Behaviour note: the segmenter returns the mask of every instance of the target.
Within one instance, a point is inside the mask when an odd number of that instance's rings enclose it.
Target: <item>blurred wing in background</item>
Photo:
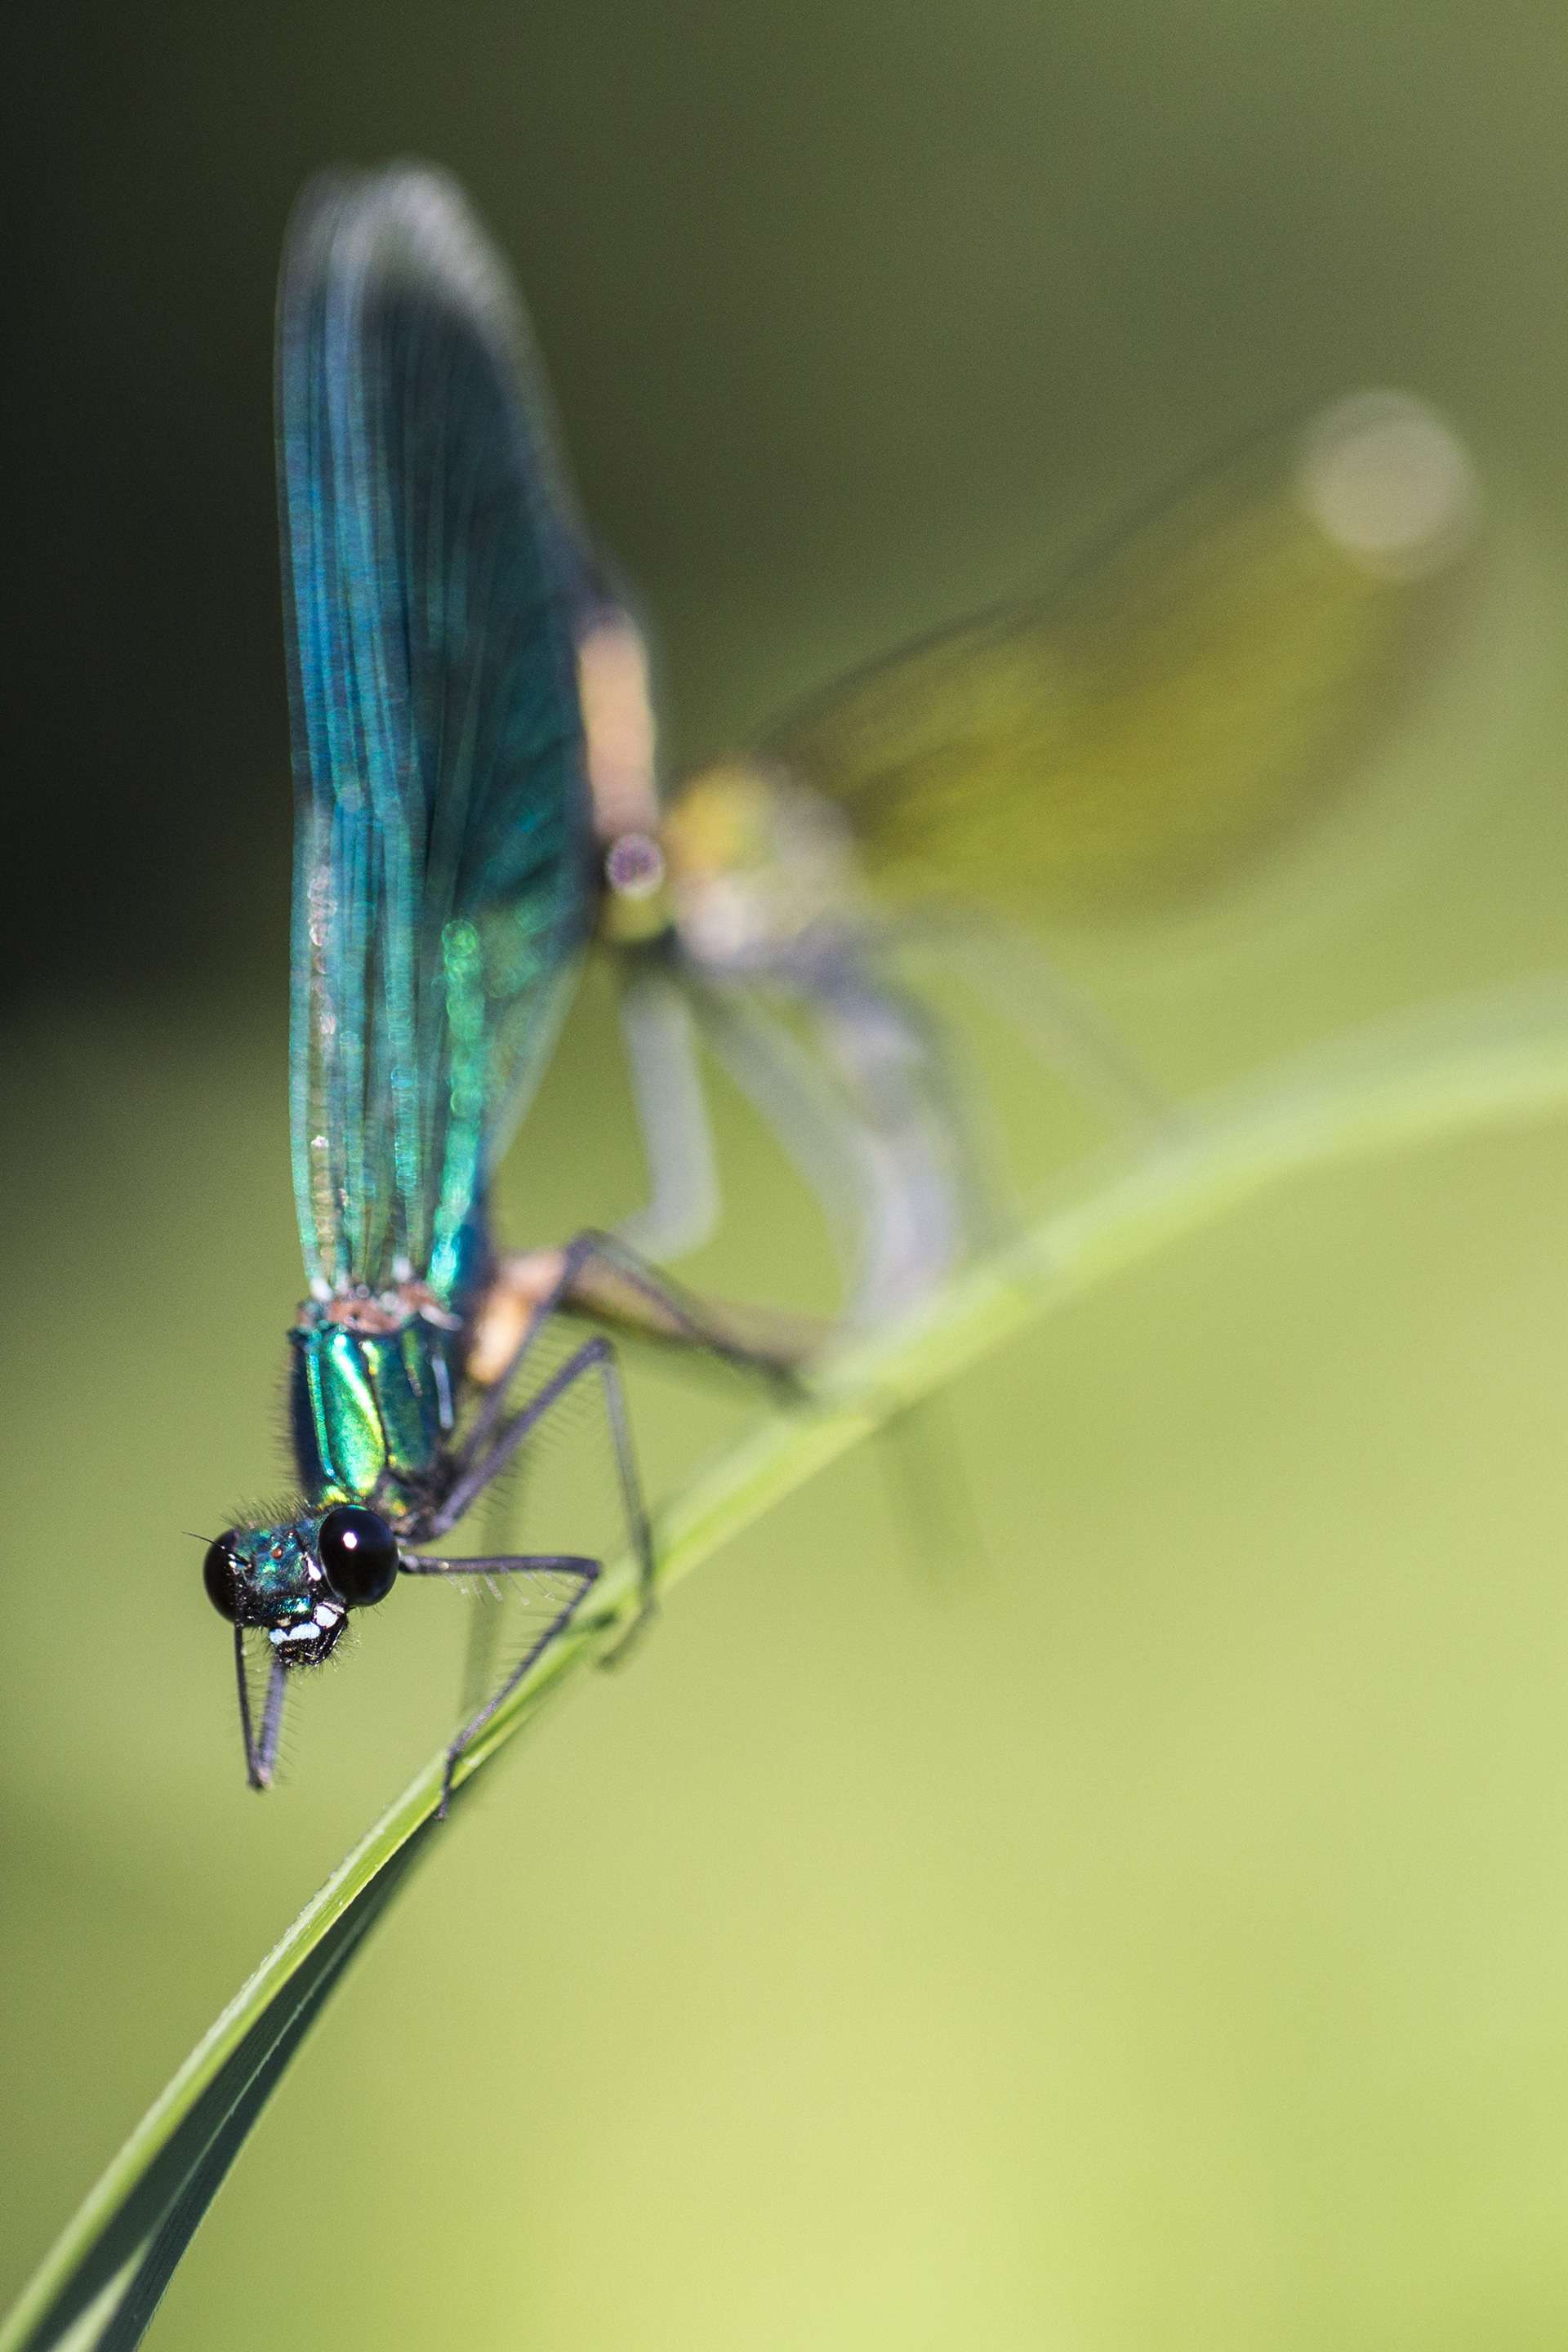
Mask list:
[[[280,495],[296,784],[291,1112],[296,1195],[308,1276],[317,1294],[423,1276],[444,1304],[461,1287],[468,1235],[492,1162],[541,1068],[591,910],[591,866],[571,614],[584,601],[587,559],[526,324],[503,272],[450,182],[420,167],[322,179],[305,193],[290,229],[280,293],[278,387]]]
[[[1240,866],[1325,804],[1361,743],[1439,640],[1477,516],[1475,484],[1466,450],[1433,411],[1402,394],[1361,394],[1210,476],[1047,599],[985,615],[879,663],[805,709],[769,738],[752,772],[790,777],[838,806],[867,871],[881,884],[1055,918],[1117,916],[1176,898]],[[744,769],[711,772],[718,800],[744,776]],[[689,787],[694,814],[706,790],[700,776]]]

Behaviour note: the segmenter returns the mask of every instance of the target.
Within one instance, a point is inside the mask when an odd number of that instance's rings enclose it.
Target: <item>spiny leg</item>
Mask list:
[[[550,1303],[575,1314],[616,1324],[628,1334],[673,1343],[710,1357],[746,1376],[762,1379],[776,1395],[791,1401],[801,1393],[801,1368],[825,1343],[828,1328],[816,1317],[709,1301],[650,1266],[614,1234],[587,1229],[568,1244],[555,1296]]]
[[[602,1563],[585,1556],[565,1554],[499,1556],[446,1559],[405,1553],[400,1564],[404,1573],[441,1577],[551,1575],[574,1578],[577,1587],[485,1702],[458,1730],[447,1748],[437,1816],[443,1820],[447,1812],[455,1772],[463,1753],[489,1723],[547,1648],[564,1632],[602,1572]]]
[[[651,1529],[637,1473],[623,1387],[613,1346],[602,1334],[595,1334],[582,1343],[524,1404],[504,1418],[491,1410],[497,1400],[490,1400],[459,1455],[457,1480],[438,1511],[427,1521],[425,1532],[430,1539],[440,1537],[457,1524],[482,1491],[499,1475],[521,1445],[582,1379],[597,1376],[615,1454],[628,1537],[638,1569],[638,1608],[635,1621],[604,1663],[621,1657],[653,1612],[655,1602],[655,1559]],[[520,1365],[541,1328],[537,1324],[520,1352]]]
[[[246,1753],[247,1783],[254,1790],[266,1790],[270,1785],[277,1759],[286,1692],[286,1670],[280,1658],[268,1649],[259,1730],[255,1724],[245,1648],[247,1633],[254,1640],[265,1639],[254,1628],[235,1624],[236,1667],[240,1719]]]
[[[709,1304],[649,1266],[614,1234],[587,1229],[562,1248],[515,1253],[502,1259],[479,1313],[468,1368],[469,1380],[491,1392],[468,1432],[466,1454],[481,1447],[502,1416],[507,1391],[524,1368],[530,1351],[552,1315],[563,1312],[609,1325],[627,1336],[677,1345],[765,1381],[775,1392],[793,1399],[801,1393],[800,1370],[826,1344],[830,1328],[811,1317]]]
[[[471,1593],[461,1691],[459,1719],[475,1711],[489,1695],[501,1670],[500,1644],[507,1611],[503,1587],[482,1581]],[[471,1517],[476,1544],[488,1556],[512,1556],[520,1549],[513,1532],[519,1522],[520,1496],[530,1493],[527,1462],[514,1455],[512,1465],[485,1490]]]

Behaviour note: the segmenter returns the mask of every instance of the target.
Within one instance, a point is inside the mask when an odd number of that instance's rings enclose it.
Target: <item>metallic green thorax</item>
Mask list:
[[[433,1474],[454,1430],[462,1359],[462,1335],[416,1312],[388,1329],[365,1330],[308,1301],[292,1332],[289,1401],[292,1440],[301,1484],[311,1504],[350,1501],[370,1504],[395,1516],[429,1498]]]

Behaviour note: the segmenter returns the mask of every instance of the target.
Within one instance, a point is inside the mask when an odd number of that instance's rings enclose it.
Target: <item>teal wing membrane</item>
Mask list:
[[[542,1067],[592,913],[591,848],[572,633],[589,563],[525,321],[503,272],[450,182],[417,166],[320,180],[306,192],[291,225],[280,292],[278,383],[280,497],[296,794],[290,1078],[294,1181],[307,1275],[316,1296],[423,1277],[443,1305],[458,1292],[489,1171]]]

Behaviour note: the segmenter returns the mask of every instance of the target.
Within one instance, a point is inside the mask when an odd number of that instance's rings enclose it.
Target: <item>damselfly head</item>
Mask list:
[[[661,836],[679,932],[686,946],[704,962],[743,964],[798,945],[814,930],[852,918],[858,904],[852,836],[845,815],[831,801],[776,764],[736,762],[708,769],[683,784],[666,813]]]
[[[204,1584],[211,1603],[229,1622],[264,1632],[276,1657],[286,1665],[320,1664],[330,1654],[344,1629],[351,1610],[380,1601],[391,1590],[398,1570],[397,1542],[387,1522],[375,1512],[353,1505],[340,1505],[274,1525],[231,1528],[210,1544],[204,1561]]]

